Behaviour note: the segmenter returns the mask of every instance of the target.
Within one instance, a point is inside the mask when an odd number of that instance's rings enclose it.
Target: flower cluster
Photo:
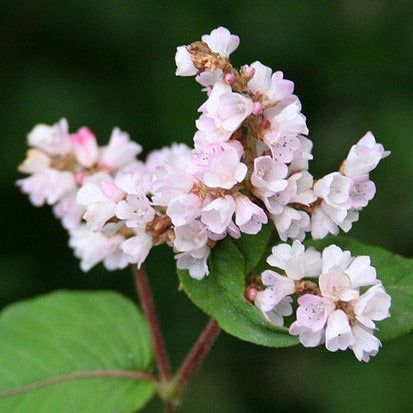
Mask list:
[[[372,267],[369,256],[352,257],[350,251],[344,251],[334,244],[326,247],[321,254],[311,247],[306,250],[299,240],[295,240],[291,246],[287,244],[279,244],[272,249],[272,253],[267,259],[268,264],[282,270],[282,274],[267,269],[261,274],[262,290],[256,293],[255,304],[267,320],[276,325],[283,326],[285,317],[293,314],[291,294],[299,294],[296,319],[289,328],[290,335],[298,335],[303,346],[312,347],[325,343],[326,348],[330,351],[344,350],[351,348],[358,360],[368,361],[370,357],[376,355],[382,343],[372,334],[376,327],[374,322],[382,320],[390,316],[389,309],[391,301],[382,284],[376,277],[376,269]]]
[[[352,258],[332,245],[322,255],[310,249],[306,251],[300,243],[310,233],[315,240],[343,229],[346,233],[375,194],[375,186],[368,175],[388,153],[369,131],[354,145],[338,170],[315,181],[308,169],[313,147],[299,98],[294,93],[294,83],[286,79],[281,71],[275,71],[257,61],[237,69],[232,66],[229,55],[239,46],[239,38],[221,26],[191,45],[177,47],[176,58],[177,76],[194,76],[206,94],[206,101],[200,106],[192,148],[175,144],[150,153],[145,161],[136,160],[142,146],[130,140],[128,134],[115,128],[106,146],[99,146],[93,133],[85,127],[70,135],[65,118],[52,126],[38,125],[28,134],[29,152],[19,170],[31,175],[17,182],[23,192],[28,194],[33,205],[49,204],[70,235],[69,243],[85,272],[101,261],[109,271],[125,267],[129,262],[141,266],[153,246],[165,243],[173,248],[178,268],[187,269],[193,278],[200,279],[209,274],[208,259],[211,250],[218,241],[228,236],[238,238],[243,234],[256,234],[271,220],[281,241],[294,240],[293,248],[284,243],[276,248],[268,262],[286,271],[283,276],[268,270],[262,274],[262,284],[267,287],[258,292],[255,303],[269,321],[282,325],[284,316],[292,313],[290,294],[304,292],[298,301],[297,321],[290,327],[290,332],[299,336],[304,345],[315,345],[325,341],[329,350],[351,347],[360,360],[376,353],[380,342],[371,334],[374,322],[387,316],[387,310],[380,312],[374,305],[387,297],[382,286],[377,284],[361,296],[359,288],[376,282],[367,257]],[[319,277],[320,287],[304,281],[305,277]]]
[[[293,93],[294,83],[285,79],[282,72],[272,70],[258,61],[237,70],[230,63],[229,56],[238,47],[239,39],[225,28],[220,27],[203,36],[201,41],[178,47],[176,57],[177,75],[184,76],[196,75],[196,81],[202,85],[208,99],[199,107],[200,117],[196,122],[197,130],[194,136],[194,147],[192,165],[186,177],[188,184],[181,195],[184,200],[190,195],[192,207],[184,220],[173,220],[178,240],[185,227],[186,253],[194,259],[200,255],[198,247],[208,245],[207,239],[214,241],[226,236],[239,237],[241,233],[257,234],[268,219],[272,220],[281,240],[293,239],[302,241],[309,231],[314,238],[324,238],[328,233],[337,234],[340,228],[347,232],[358,218],[358,213],[373,198],[375,191],[374,183],[369,180],[369,172],[375,168],[381,159],[389,154],[381,145],[376,143],[370,131],[351,149],[339,172],[333,172],[315,182],[308,170],[308,161],[312,159],[312,142],[305,136],[309,133],[299,99]],[[178,261],[179,268],[192,268],[188,261],[182,262]],[[187,243],[189,231],[191,227],[192,246]],[[179,248],[180,242],[176,239],[175,246]],[[188,191],[191,179],[194,185]]]
[[[75,255],[80,258],[82,270],[87,271],[99,262],[103,262],[108,270],[123,268],[131,262],[140,266],[147,256],[152,246],[165,242],[172,243],[171,223],[169,218],[151,202],[150,197],[153,176],[160,165],[167,163],[172,167],[185,169],[191,158],[191,150],[185,145],[174,145],[152,153],[145,164],[135,158],[142,150],[140,145],[130,140],[128,134],[115,127],[107,145],[99,148],[95,135],[86,127],[80,128],[75,134],[69,134],[67,120],[63,119],[53,126],[38,125],[28,134],[28,144],[33,147],[28,151],[26,160],[19,167],[20,171],[30,174],[28,178],[22,179],[17,182],[23,192],[28,194],[31,201],[36,207],[46,203],[53,206],[53,210],[69,233],[69,244],[74,250]]]

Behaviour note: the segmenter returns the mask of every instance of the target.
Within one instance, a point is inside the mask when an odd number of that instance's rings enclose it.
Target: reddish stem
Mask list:
[[[171,403],[167,403],[165,409],[165,413],[175,413],[175,406]]]
[[[149,326],[154,346],[156,360],[161,378],[164,381],[169,381],[171,378],[171,373],[170,366],[160,330],[156,314],[153,300],[148,280],[145,272],[143,268],[138,269],[136,265],[133,265],[136,283],[139,294],[142,307],[147,319]]]
[[[217,322],[212,317],[181,366],[175,377],[182,389],[192,377],[202,362],[217,338],[221,330]]]

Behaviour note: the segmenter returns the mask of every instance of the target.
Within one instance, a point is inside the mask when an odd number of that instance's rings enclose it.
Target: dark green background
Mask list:
[[[195,129],[196,110],[205,97],[194,80],[174,77],[175,46],[194,41],[217,26],[224,25],[242,38],[240,48],[232,57],[236,65],[259,61],[285,73],[286,78],[294,80],[315,146],[311,171],[317,177],[336,169],[352,144],[370,129],[392,154],[373,174],[378,193],[351,232],[354,237],[408,256],[413,253],[412,196],[413,64],[413,10],[410,1],[214,1],[134,1],[130,0],[6,1],[0,2],[0,119],[2,142],[0,154],[2,243],[0,267],[0,305],[60,288],[79,289],[116,289],[136,300],[129,271],[109,273],[99,267],[86,274],[82,273],[66,244],[68,236],[47,208],[33,208],[13,183],[19,176],[15,168],[26,154],[25,136],[35,123],[53,123],[63,116],[67,117],[72,130],[87,124],[98,134],[101,143],[106,142],[113,126],[120,126],[145,147],[145,153],[174,141],[190,143]],[[359,363],[351,353],[332,354],[320,349],[297,348],[276,350],[257,347],[223,335],[188,391],[182,412],[365,412],[408,412],[412,379],[412,335],[385,344],[379,355],[367,365]],[[148,266],[161,321],[175,367],[207,319],[179,292],[170,250],[159,248],[150,255]],[[145,411],[158,412],[161,408],[159,402],[152,402]]]

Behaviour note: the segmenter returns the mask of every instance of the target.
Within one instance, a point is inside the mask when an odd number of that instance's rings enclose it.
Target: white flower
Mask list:
[[[240,182],[245,178],[247,171],[247,166],[240,162],[240,157],[237,150],[231,148],[223,151],[219,156],[212,160],[210,164],[204,172],[201,180],[208,186],[212,188],[220,187],[226,189],[231,189],[236,183]]]
[[[195,219],[198,218],[201,213],[201,201],[199,197],[192,193],[181,195],[181,196],[172,200],[169,204],[167,208],[166,214],[171,218],[172,223],[176,226],[181,226],[189,223]]]
[[[145,260],[149,253],[153,245],[152,237],[147,234],[142,228],[138,228],[135,232],[134,236],[124,241],[120,246],[121,249],[127,257],[129,262],[137,264],[139,269]]]
[[[250,179],[255,188],[255,192],[261,197],[268,197],[277,192],[283,191],[287,187],[288,183],[286,179],[288,171],[288,168],[283,163],[274,161],[270,156],[261,156],[254,159],[254,169]]]
[[[182,270],[187,269],[191,277],[195,279],[200,280],[209,274],[209,271],[207,263],[207,259],[210,252],[210,247],[205,246],[198,249],[183,253],[177,254],[174,256],[177,261],[177,267]]]
[[[309,166],[309,160],[313,159],[312,150],[313,145],[312,141],[301,135],[297,135],[300,142],[300,148],[294,153],[294,157],[289,166],[290,173],[299,172],[306,170],[308,170]]]
[[[350,188],[349,198],[349,202],[352,208],[360,209],[367,206],[369,201],[375,196],[376,188],[374,182],[370,181],[367,177],[363,176],[363,177],[354,179],[352,184]]]
[[[298,280],[307,277],[319,276],[321,269],[321,254],[312,247],[305,250],[305,246],[300,243],[302,242],[295,240],[291,246],[287,244],[280,244],[272,248],[272,254],[267,259],[267,261],[271,266],[279,268],[285,271],[286,275],[293,280]]]
[[[202,35],[202,41],[208,44],[209,48],[214,52],[218,53],[224,57],[229,57],[237,48],[239,44],[240,40],[237,35],[232,35],[229,30],[221,26],[211,31],[209,35]]]
[[[210,143],[223,142],[229,139],[233,132],[237,130],[246,117],[251,114],[253,107],[253,103],[251,99],[240,94],[233,92],[230,86],[223,83],[216,83],[213,88],[207,101],[198,109],[204,113],[196,122],[197,128],[202,132],[207,135],[204,139]]]
[[[206,232],[206,227],[199,221],[194,221],[190,223],[182,226],[175,227],[175,236],[174,245],[178,252],[186,252],[196,250],[206,246],[208,238]]]
[[[262,283],[267,287],[264,291],[259,291],[257,294],[256,302],[258,302],[260,310],[264,312],[267,312],[271,310],[285,297],[294,293],[295,291],[295,287],[294,280],[286,276],[281,275],[271,270],[265,270],[261,275]]]
[[[294,159],[297,152],[301,148],[301,143],[297,136],[292,135],[286,136],[281,136],[279,132],[272,134],[267,134],[266,136],[265,143],[270,147],[273,159],[286,164],[290,163]]]
[[[130,140],[128,133],[122,131],[118,128],[114,128],[111,135],[109,143],[100,150],[99,159],[99,166],[103,166],[108,167],[112,170],[116,170],[125,166],[134,161],[136,156],[142,151],[142,147],[138,144]]]
[[[375,329],[375,323],[372,321],[380,321],[390,317],[389,309],[391,304],[391,297],[386,292],[381,283],[379,283],[368,289],[363,295],[362,294],[354,304],[354,312],[358,321],[366,327],[371,329]]]
[[[326,348],[330,351],[334,352],[338,350],[345,350],[356,342],[352,332],[347,315],[341,310],[334,310],[329,316],[328,320],[325,334]]]
[[[178,76],[192,76],[197,74],[198,70],[193,63],[191,54],[188,51],[186,46],[178,46],[175,57],[176,67],[177,65],[176,74]]]
[[[352,180],[349,178],[344,176],[337,172],[333,172],[325,176],[316,182],[314,186],[314,191],[315,195],[322,199],[330,206],[334,208],[338,208],[349,209],[349,203],[350,189],[352,185]]]
[[[352,326],[352,333],[355,341],[350,347],[353,351],[357,359],[360,361],[368,362],[371,356],[375,356],[378,352],[380,347],[381,347],[381,343],[379,339],[373,335],[371,330],[362,326],[362,325],[357,322]]]
[[[115,213],[117,217],[125,221],[126,226],[130,228],[137,228],[143,226],[147,223],[153,220],[155,216],[155,210],[151,206],[149,201],[147,197],[143,195],[128,195],[125,200],[122,200],[118,202],[115,208]]]
[[[87,271],[100,262],[103,261],[106,268],[110,270],[113,270],[117,268],[123,268],[127,266],[128,261],[124,255],[119,252],[119,247],[125,239],[122,235],[117,235],[109,237],[99,232],[95,232],[88,229],[84,224],[78,227],[69,231],[70,237],[69,242],[69,246],[74,249],[74,255],[81,260],[80,266],[83,271]]]
[[[352,146],[344,164],[343,173],[347,176],[354,178],[367,174],[376,168],[380,160],[390,155],[390,151],[384,151],[383,145],[376,143],[374,136],[371,132],[367,132],[360,140],[357,144]]]
[[[17,181],[16,183],[20,188],[22,192],[28,194],[32,204],[36,206],[41,206],[46,202],[51,206],[76,187],[75,179],[73,173],[66,171],[59,171],[51,168],[47,168],[29,177]]]
[[[36,149],[29,149],[26,155],[26,158],[22,164],[17,168],[21,172],[31,174],[35,174],[43,171],[50,166],[51,160],[48,155],[41,151]]]
[[[268,220],[267,216],[263,210],[246,196],[244,195],[240,195],[235,199],[236,205],[235,215],[236,214],[235,222],[243,233],[252,234],[256,234],[262,229],[262,224],[266,224]]]
[[[178,144],[173,142],[171,146],[166,146],[158,150],[155,150],[149,153],[146,159],[145,167],[150,175],[154,174],[157,168],[161,167],[162,165],[167,164],[184,172],[190,166],[192,159],[192,153],[191,149],[186,145],[182,143]]]
[[[222,69],[218,68],[213,71],[208,70],[210,69],[205,69],[204,71],[200,73],[196,76],[195,80],[203,86],[208,87],[212,87],[217,83],[222,81],[224,76],[223,73]]]
[[[87,209],[83,217],[87,222],[88,227],[94,231],[101,231],[108,220],[115,216],[115,212],[116,204],[124,197],[124,192],[113,183],[113,179],[108,175],[104,173],[99,173],[86,180],[84,185],[79,190],[77,194],[77,203]]]
[[[81,127],[76,133],[71,135],[70,139],[77,162],[81,165],[87,168],[91,168],[98,160],[99,151],[95,135],[91,131],[88,127]]]
[[[52,126],[42,124],[36,125],[28,135],[28,144],[31,146],[36,147],[46,152],[51,155],[66,155],[72,148],[68,133],[68,125],[66,119],[62,118],[61,120]]]
[[[214,233],[219,234],[223,233],[227,228],[230,222],[235,211],[235,202],[231,195],[225,195],[225,197],[216,198],[216,199],[209,203],[202,209],[201,220],[204,223],[208,230]]]
[[[330,314],[334,311],[335,307],[334,303],[327,298],[317,296],[310,294],[305,294],[298,299],[297,319],[290,327],[289,332],[293,335],[299,335],[300,341],[305,347],[314,347],[324,342],[325,330],[325,326]]]
[[[334,266],[327,271],[322,273],[319,278],[319,284],[322,295],[326,297],[330,298],[335,301],[350,301],[355,299],[359,297],[359,289],[352,284],[351,280],[343,270],[338,266]]]
[[[272,69],[258,61],[256,61],[249,66],[254,69],[254,74],[252,78],[247,83],[248,87],[253,94],[258,94],[263,95],[267,93],[271,87],[271,83]]]
[[[292,304],[292,298],[289,296],[284,297],[281,301],[270,310],[266,312],[261,309],[261,301],[262,296],[258,294],[254,303],[261,312],[264,318],[269,322],[275,325],[280,327],[284,325],[284,317],[290,316],[293,312]]]
[[[331,270],[335,268],[339,268],[349,280],[353,287],[357,287],[369,285],[375,283],[376,277],[376,272],[375,268],[371,266],[371,261],[369,256],[362,256],[352,257],[350,251],[344,251],[339,247],[335,245],[330,245],[323,250],[322,257],[323,264],[322,265],[322,273],[326,274]]]
[[[185,172],[168,163],[164,163],[163,166],[159,167],[155,172],[152,188],[152,200],[153,204],[163,206],[168,206],[171,201],[185,194],[189,193],[193,186],[196,178],[191,174]]]
[[[289,181],[295,184],[296,188],[291,198],[291,202],[298,203],[304,205],[309,205],[317,199],[317,198],[312,189],[313,185],[313,176],[307,171],[304,170],[299,173],[296,173],[290,176]]]
[[[282,241],[286,241],[288,238],[301,241],[305,239],[306,234],[310,229],[310,219],[307,213],[287,206],[283,208],[282,212],[278,214],[272,214],[271,216],[280,238]]]
[[[270,122],[270,126],[264,135],[264,141],[267,139],[265,135],[277,132],[281,134],[302,134],[307,135],[309,131],[306,125],[306,118],[301,112],[301,104],[298,98],[294,95],[290,95],[286,97],[279,103],[274,106],[264,110],[264,118]]]

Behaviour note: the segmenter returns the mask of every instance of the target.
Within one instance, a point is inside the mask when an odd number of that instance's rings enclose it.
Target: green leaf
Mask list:
[[[150,336],[145,320],[134,304],[117,293],[109,292],[62,292],[54,293],[7,307],[0,315],[0,412],[27,412],[92,413],[117,412],[128,413],[140,408],[150,399],[154,392],[154,382],[124,376],[133,372],[147,372],[152,362],[152,352]],[[17,394],[11,395],[12,389],[17,389]]]
[[[372,261],[372,265],[377,269],[377,277],[382,281],[385,288],[392,298],[392,302],[390,310],[391,316],[389,319],[377,323],[379,329],[377,336],[383,340],[387,340],[392,339],[409,332],[413,329],[413,259],[396,255],[382,248],[365,244],[347,237],[329,237],[319,241],[310,241],[305,244],[312,245],[320,251],[327,246],[334,243],[343,249],[350,250],[353,256],[362,255],[369,255]]]
[[[233,241],[236,246],[244,257],[245,261],[246,273],[250,273],[258,264],[263,257],[267,250],[268,245],[271,235],[273,225],[269,224],[263,226],[261,231],[257,235],[253,235],[243,234],[241,238]]]
[[[191,278],[188,272],[178,270],[178,275],[182,286],[189,298],[202,310],[207,314],[217,320],[221,328],[228,333],[243,340],[262,345],[276,347],[284,347],[298,344],[297,338],[289,335],[286,329],[278,328],[267,322],[261,315],[254,305],[247,301],[244,296],[246,269],[244,258],[232,241],[228,238],[218,243],[213,249],[209,261],[210,274],[201,281]],[[249,261],[249,265],[256,260],[251,257]],[[260,248],[263,254],[266,248]]]

